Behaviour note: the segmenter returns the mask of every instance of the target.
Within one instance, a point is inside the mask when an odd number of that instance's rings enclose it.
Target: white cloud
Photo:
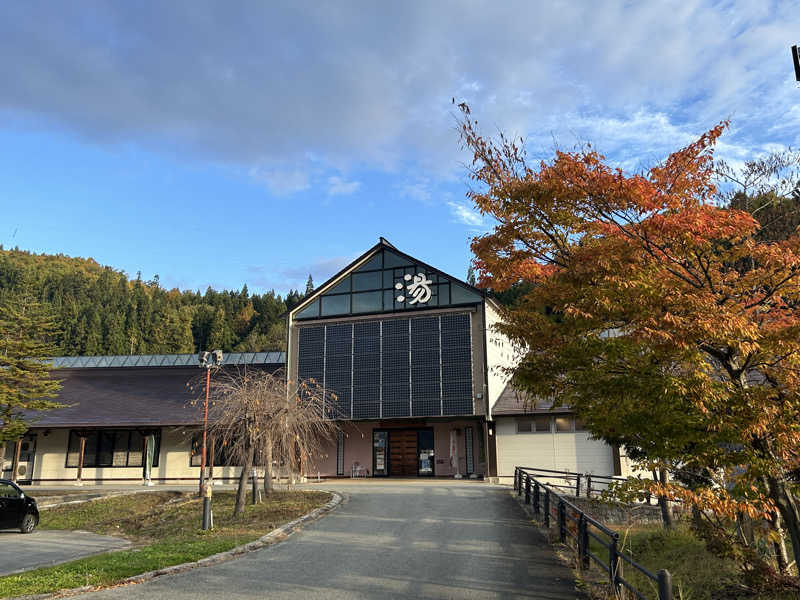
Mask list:
[[[309,189],[311,184],[308,172],[303,170],[294,168],[286,169],[274,168],[254,167],[249,170],[250,176],[255,180],[266,185],[273,194],[280,196],[290,195],[296,193]]]
[[[463,171],[464,154],[460,154],[450,98],[468,101],[488,134],[500,129],[550,147],[552,136],[561,143],[583,124],[586,139],[627,152],[629,164],[636,164],[634,149],[659,155],[667,141],[697,134],[729,116],[737,127],[729,143],[746,148],[769,143],[799,145],[797,100],[788,45],[800,27],[800,14],[793,4],[743,0],[732,3],[693,1],[680,3],[608,1],[600,11],[593,3],[400,3],[389,12],[382,3],[291,3],[279,7],[253,2],[244,10],[221,9],[216,2],[201,0],[187,4],[111,3],[92,13],[92,27],[86,26],[85,13],[69,4],[10,3],[0,24],[0,109],[5,115],[50,129],[54,124],[99,144],[132,142],[184,156],[191,154],[250,170],[277,193],[292,193],[326,181],[296,169],[264,168],[261,164],[305,164],[310,155],[339,172],[351,167],[395,172],[409,167],[438,182]],[[407,192],[415,198],[431,198],[430,187],[418,181]]]
[[[448,205],[456,221],[469,227],[475,229],[485,229],[485,221],[482,215],[470,205],[466,202],[448,201]]]
[[[406,181],[398,185],[398,189],[401,195],[408,198],[421,202],[426,203],[430,202],[432,198],[431,182],[429,178],[426,177],[422,177],[415,180]]]
[[[362,182],[356,181],[347,181],[339,176],[332,176],[328,178],[328,195],[335,196],[342,196],[351,195],[359,190]]]

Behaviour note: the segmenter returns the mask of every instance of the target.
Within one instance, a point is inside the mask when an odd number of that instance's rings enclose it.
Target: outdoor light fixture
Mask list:
[[[206,369],[206,378],[204,412],[204,419],[201,455],[200,494],[203,498],[203,506],[202,529],[206,530],[210,529],[212,525],[211,506],[211,488],[206,483],[207,428],[208,424],[208,411],[211,368],[222,366],[223,362],[223,354],[221,350],[216,350],[212,352],[204,351],[199,353],[198,358],[199,366]]]

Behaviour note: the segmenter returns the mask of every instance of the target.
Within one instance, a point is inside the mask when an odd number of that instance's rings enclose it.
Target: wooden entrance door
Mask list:
[[[417,431],[413,430],[390,430],[389,435],[390,467],[389,475],[394,476],[416,476],[418,473],[418,463],[417,454],[418,444]]]

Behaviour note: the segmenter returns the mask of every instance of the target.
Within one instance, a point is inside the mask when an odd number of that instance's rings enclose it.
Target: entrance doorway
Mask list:
[[[375,475],[404,476],[433,476],[435,460],[434,455],[434,440],[433,429],[394,429],[393,430],[373,432],[373,466]],[[388,440],[388,471],[381,468],[385,463],[386,450],[385,445]]]
[[[417,447],[418,441],[417,436],[417,432],[413,430],[393,430],[389,432],[389,451],[390,459],[389,463],[390,467],[389,474],[393,476],[408,476],[417,475]]]

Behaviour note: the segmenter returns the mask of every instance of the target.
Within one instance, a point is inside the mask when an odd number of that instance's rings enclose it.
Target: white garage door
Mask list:
[[[547,416],[536,420],[524,417],[496,417],[497,424],[495,430],[498,466],[498,476],[503,477],[513,477],[515,467],[520,466],[569,471],[602,475],[614,475],[612,448],[602,441],[589,439],[589,433],[585,431],[575,431],[575,420],[570,416],[558,415],[557,417]]]

